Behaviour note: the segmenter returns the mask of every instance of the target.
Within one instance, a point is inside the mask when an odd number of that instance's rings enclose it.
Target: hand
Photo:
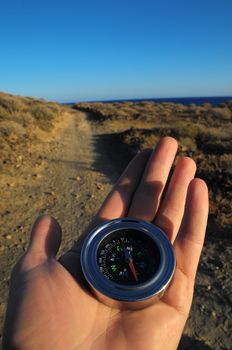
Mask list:
[[[146,150],[137,155],[130,163],[105,200],[89,229],[102,221],[119,217],[130,216],[150,221],[165,231],[174,246],[177,262],[176,272],[172,281],[164,296],[157,302],[145,309],[137,311],[123,311],[112,309],[96,300],[89,290],[81,274],[79,257],[84,235],[74,246],[57,261],[55,257],[61,242],[61,229],[56,220],[48,216],[38,218],[32,230],[30,243],[27,251],[17,264],[13,271],[3,340],[4,349],[32,350],[36,349],[63,350],[122,350],[126,349],[141,350],[161,349],[166,350],[177,348],[191,305],[196,271],[204,239],[208,212],[208,199],[207,186],[202,180],[194,178],[196,168],[194,161],[186,157],[179,159],[165,195],[161,201],[161,196],[177,150],[177,142],[172,138],[166,137],[161,139],[154,151]]]

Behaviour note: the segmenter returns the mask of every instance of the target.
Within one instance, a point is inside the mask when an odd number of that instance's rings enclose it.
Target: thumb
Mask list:
[[[33,226],[31,234],[30,241],[27,253],[31,254],[37,257],[41,260],[45,260],[49,258],[55,257],[57,253],[61,243],[61,227],[54,217],[48,215],[44,215],[37,218]]]

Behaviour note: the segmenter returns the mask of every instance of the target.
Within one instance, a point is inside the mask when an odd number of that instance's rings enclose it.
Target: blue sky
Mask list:
[[[231,22],[232,0],[123,0],[87,0],[83,1],[75,0],[42,0],[38,1],[26,0],[0,0],[0,91],[66,102],[71,101],[153,97],[218,96],[232,96],[232,26]]]

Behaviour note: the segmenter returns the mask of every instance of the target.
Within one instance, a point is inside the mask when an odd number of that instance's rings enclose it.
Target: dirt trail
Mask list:
[[[13,178],[7,182],[7,186],[1,184],[2,210],[0,231],[2,239],[0,243],[0,280],[2,281],[0,291],[0,324],[1,328],[5,311],[10,275],[13,266],[26,249],[31,226],[38,215],[46,212],[56,217],[62,227],[63,235],[62,243],[59,254],[71,247],[75,239],[79,236],[90,221],[111,187],[110,181],[101,172],[99,168],[95,169],[94,165],[97,155],[94,149],[91,125],[87,120],[84,112],[70,112],[65,115],[65,119],[58,123],[54,133],[34,148],[32,158],[25,160],[22,167],[18,169]]]
[[[92,127],[87,121],[85,113],[79,112],[69,115],[67,122],[68,127],[64,131],[59,141],[55,144],[53,149],[48,157],[48,162],[50,167],[50,171],[53,176],[48,182],[44,181],[44,186],[48,186],[47,191],[53,193],[55,197],[55,205],[45,210],[55,216],[59,221],[63,229],[63,239],[62,250],[64,250],[73,243],[74,239],[81,233],[86,225],[91,219],[102,200],[110,187],[110,183],[102,174],[100,170],[95,169],[94,165],[97,155],[93,144]]]

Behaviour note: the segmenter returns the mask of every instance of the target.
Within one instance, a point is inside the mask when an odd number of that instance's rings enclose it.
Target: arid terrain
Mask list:
[[[63,239],[60,254],[72,245],[74,241],[83,231],[94,215],[114,183],[131,158],[140,150],[149,147],[154,147],[160,136],[171,135],[179,141],[178,156],[185,155],[193,157],[198,167],[197,176],[202,178],[208,183],[210,198],[210,212],[205,244],[199,266],[192,308],[179,349],[228,350],[232,348],[232,258],[232,142],[232,100],[216,107],[206,104],[199,106],[193,105],[187,106],[171,103],[135,102],[113,103],[82,103],[66,106],[26,97],[17,97],[0,93],[0,191],[1,195],[0,212],[0,322],[2,327],[6,305],[11,270],[18,258],[26,249],[31,226],[39,213],[49,213],[57,218],[63,228]]]

